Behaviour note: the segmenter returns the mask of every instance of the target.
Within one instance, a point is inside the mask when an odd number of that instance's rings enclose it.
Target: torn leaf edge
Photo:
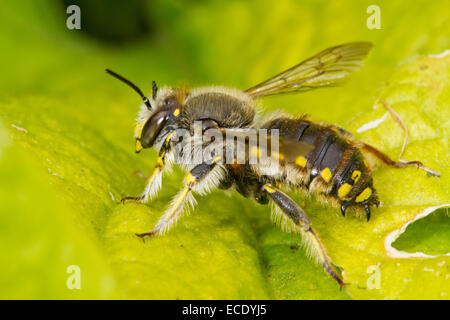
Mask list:
[[[392,247],[392,243],[399,238],[400,235],[404,233],[408,226],[410,224],[427,216],[438,209],[446,207],[450,207],[449,203],[438,206],[430,207],[423,210],[422,212],[418,214],[412,219],[408,221],[399,228],[391,232],[385,237],[384,242],[384,247],[387,254],[390,258],[400,259],[419,258],[434,258],[446,256],[450,256],[450,253],[443,254],[437,255],[429,255],[422,252],[408,253],[409,252],[400,251]]]

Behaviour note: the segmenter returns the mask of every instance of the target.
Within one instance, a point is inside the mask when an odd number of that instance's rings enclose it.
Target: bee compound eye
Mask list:
[[[166,111],[161,111],[154,114],[146,123],[143,128],[140,140],[143,148],[148,148],[152,147],[158,135],[166,123],[169,117],[169,111],[165,110]]]

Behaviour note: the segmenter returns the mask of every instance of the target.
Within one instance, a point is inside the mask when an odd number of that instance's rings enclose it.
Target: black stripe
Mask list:
[[[355,167],[354,161],[355,163],[355,154],[359,151],[356,149],[348,149],[345,151],[349,150],[353,150],[353,153],[350,159],[345,163],[340,163],[340,167],[339,168],[335,173],[333,180],[334,181],[333,186],[330,192],[331,193],[335,193],[337,196],[337,191],[340,186],[347,182],[348,178],[348,174],[351,168]],[[340,161],[344,161],[343,159]]]
[[[316,144],[316,149],[317,151],[315,155],[315,158],[312,163],[312,166],[320,171],[322,170],[321,165],[322,162],[325,157],[330,146],[335,142],[337,138],[335,133],[334,132],[330,132],[330,133],[324,135],[317,140],[321,139],[317,145]]]
[[[334,141],[328,147],[325,155],[319,165],[320,171],[327,167],[331,169],[329,170],[334,173],[337,167],[341,161],[345,151],[349,148],[349,144],[339,136],[335,135]]]

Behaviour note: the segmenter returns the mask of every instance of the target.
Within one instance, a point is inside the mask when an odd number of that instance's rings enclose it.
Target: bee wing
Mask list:
[[[370,42],[354,42],[333,47],[326,49],[312,57],[285,71],[245,91],[247,93],[254,98],[271,95],[306,91],[322,87],[330,86],[334,86],[345,80],[349,73],[358,70],[362,65],[362,61],[373,46]]]
[[[264,154],[277,159],[287,162],[295,162],[295,159],[300,156],[306,156],[314,147],[313,145],[281,136],[268,134],[263,136],[258,132],[251,131],[244,129],[240,129],[220,128],[219,130],[225,137],[237,137],[237,142],[246,145],[243,150],[247,150],[251,153],[256,151],[259,154]],[[272,150],[276,145],[277,142],[278,150]],[[261,143],[262,139],[266,139],[265,143]],[[246,159],[248,159],[248,154],[246,154]],[[253,142],[251,138],[249,138],[253,136]]]

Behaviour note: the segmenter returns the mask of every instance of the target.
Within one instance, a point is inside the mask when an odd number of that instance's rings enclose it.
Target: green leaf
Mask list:
[[[450,238],[449,231],[450,233],[450,220],[448,216],[448,208],[441,208],[428,215],[428,216],[410,225],[406,230],[392,245],[395,249],[410,253],[421,252],[430,255],[442,255],[447,254],[450,250],[448,239]]]
[[[450,55],[430,56],[449,47],[445,9],[436,3],[382,2],[382,30],[368,30],[365,26],[367,2],[345,1],[339,4],[286,1],[276,6],[271,2],[215,2],[199,5],[195,3],[156,2],[148,14],[157,26],[157,33],[143,43],[116,48],[95,43],[78,32],[65,29],[65,9],[50,1],[36,4],[29,2],[5,2],[0,13],[1,65],[2,70],[0,102],[0,198],[1,258],[0,281],[3,298],[112,298],[249,299],[448,298],[449,249],[448,215],[440,214],[436,223],[421,214],[439,206],[448,206],[449,166],[448,147],[450,102],[449,79]],[[156,158],[155,151],[147,151],[138,156],[133,153],[133,124],[139,101],[135,93],[104,74],[102,69],[109,67],[127,76],[148,91],[153,79],[168,85],[214,83],[246,88],[328,46],[354,40],[373,40],[375,47],[364,68],[344,87],[296,96],[269,98],[263,101],[267,111],[283,109],[291,113],[311,113],[314,120],[337,123],[396,159],[403,140],[403,132],[378,101],[384,98],[397,112],[408,126],[410,141],[403,158],[418,160],[443,174],[441,178],[430,177],[416,168],[390,169],[374,161],[374,182],[384,206],[374,210],[371,221],[367,223],[351,215],[343,219],[338,209],[324,207],[313,199],[294,198],[305,208],[335,264],[343,270],[344,280],[350,284],[343,290],[306,256],[297,236],[284,233],[269,221],[269,207],[257,205],[233,192],[216,191],[200,200],[194,213],[184,218],[163,237],[141,241],[133,233],[149,231],[182,184],[183,173],[179,170],[164,179],[161,195],[150,204],[119,204],[120,197],[139,194],[144,184],[133,172],[150,170]],[[68,290],[66,268],[77,264],[81,269],[81,290]],[[405,233],[386,250],[386,238],[408,224]],[[376,128],[358,133],[358,129],[368,122],[385,117]],[[397,24],[399,15],[413,24],[406,26]],[[435,257],[411,257],[417,251]],[[380,288],[373,288],[375,282],[379,270]],[[338,15],[341,21],[325,29]]]
[[[403,158],[423,161],[427,165],[442,173],[442,178],[430,177],[424,172],[415,168],[393,169],[381,165],[375,166],[374,177],[374,185],[383,203],[368,224],[362,224],[357,221],[349,221],[344,224],[337,221],[327,221],[320,231],[331,238],[324,240],[334,262],[344,269],[344,279],[352,284],[347,290],[354,298],[373,298],[406,299],[417,298],[436,299],[448,297],[449,289],[447,283],[449,275],[448,270],[449,256],[440,255],[423,257],[419,255],[407,254],[393,250],[389,241],[395,239],[394,234],[410,223],[433,212],[433,208],[450,206],[448,191],[449,182],[448,133],[445,122],[449,115],[448,103],[449,99],[448,81],[450,72],[450,54],[440,56],[421,56],[403,65],[391,78],[388,85],[381,90],[379,98],[388,102],[406,123],[409,133],[409,143]],[[380,125],[357,135],[357,138],[383,149],[394,158],[401,148],[403,139],[401,129],[389,115]],[[356,132],[367,122],[382,118],[387,111],[377,102],[375,110],[362,113],[347,126],[352,132]],[[373,276],[371,266],[377,266],[380,277],[380,287],[376,289],[371,288],[369,277]],[[441,233],[436,235],[440,242],[449,243],[448,233]],[[437,241],[429,244],[431,248],[438,245]]]
[[[0,284],[2,288],[0,299],[73,299],[114,298],[116,283],[109,267],[102,258],[101,247],[97,237],[89,237],[89,230],[80,230],[72,217],[73,212],[67,208],[57,196],[54,189],[48,184],[48,178],[36,164],[29,160],[29,156],[19,148],[8,144],[4,128],[0,124],[0,197],[3,203],[0,207],[1,245],[0,261],[2,261]],[[68,268],[74,264],[81,268],[81,290],[69,290],[67,282],[72,273]],[[28,133],[20,131],[24,136]]]

